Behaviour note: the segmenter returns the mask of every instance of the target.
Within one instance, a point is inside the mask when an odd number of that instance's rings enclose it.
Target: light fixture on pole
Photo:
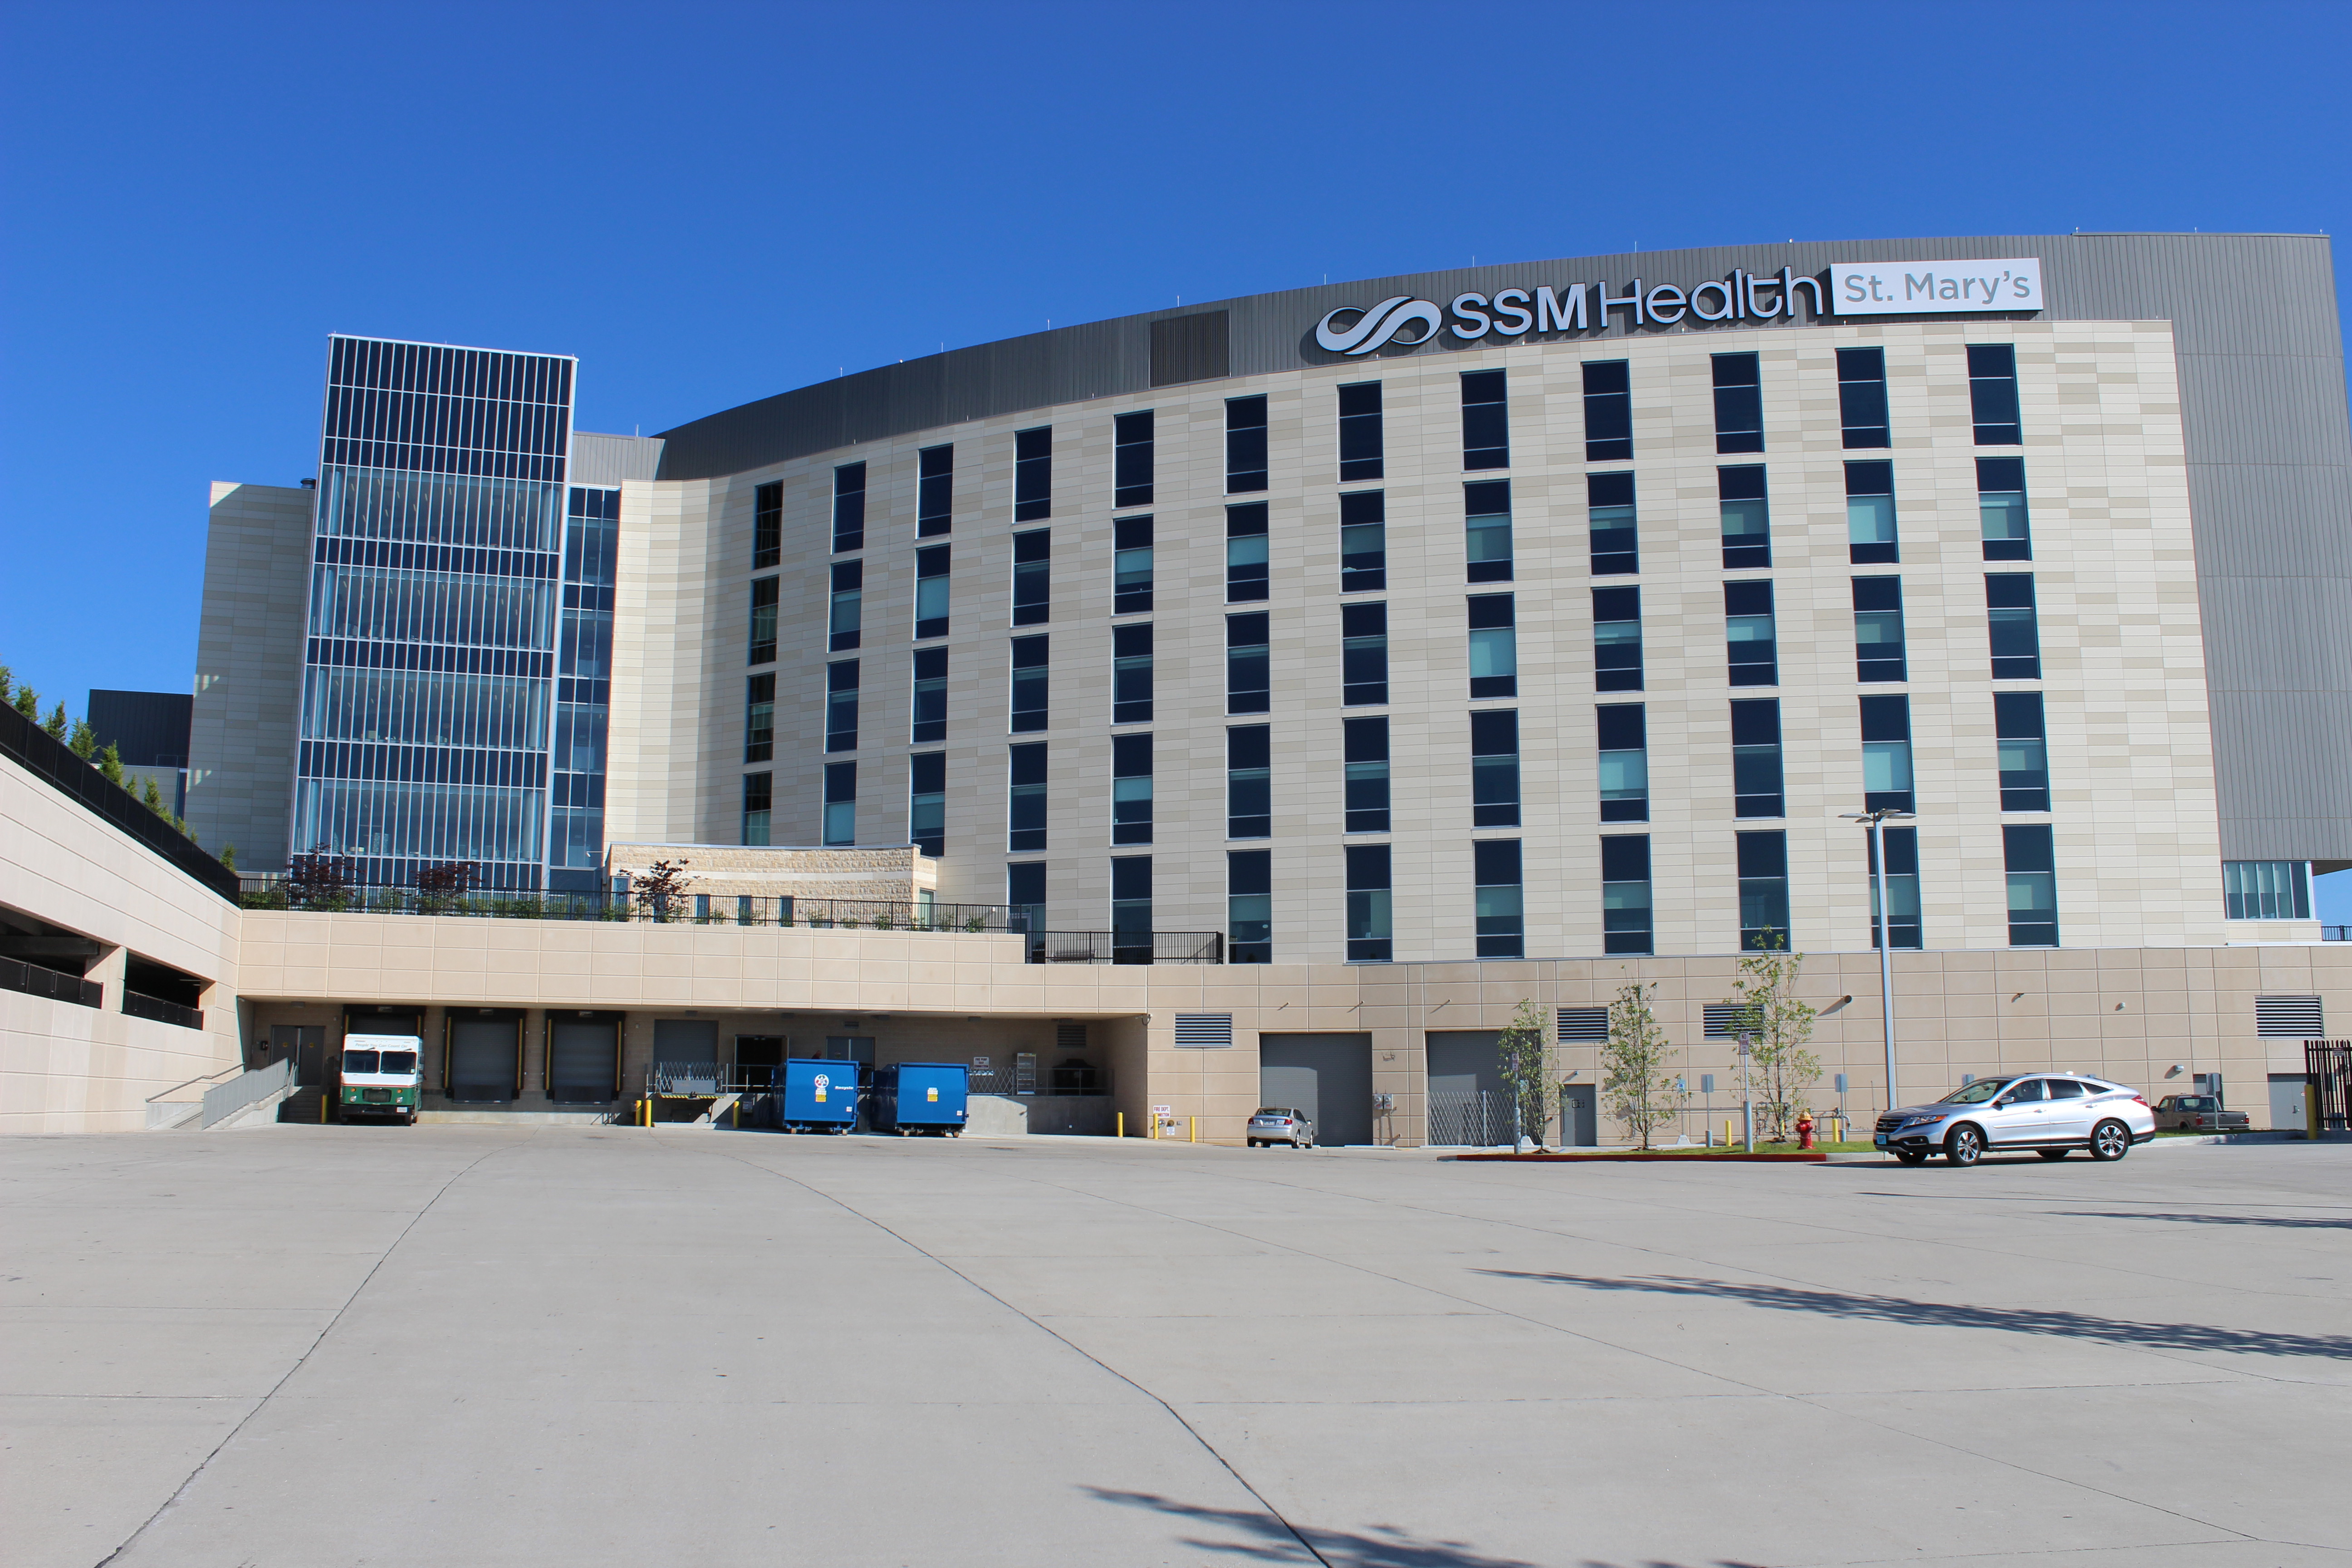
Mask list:
[[[1843,819],[1861,822],[1871,834],[1874,930],[1880,957],[1882,989],[1882,1014],[1886,1078],[1887,1109],[1892,1111],[1900,1102],[1896,1086],[1896,1068],[1891,960],[1891,931],[1885,891],[1886,864],[1884,842],[1884,824],[1890,819],[1912,819],[1915,814],[1889,808],[1841,815]]]

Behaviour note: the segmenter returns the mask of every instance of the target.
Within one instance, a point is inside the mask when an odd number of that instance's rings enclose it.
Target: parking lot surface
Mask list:
[[[1352,1568],[1917,1563],[2224,1568],[2352,1563],[2342,1465],[2352,1441],[2352,1147],[2146,1149],[2119,1163],[1994,1160],[1973,1171],[1870,1164],[1470,1164],[1381,1151],[1261,1151],[1079,1140],[919,1142],[661,1130],[419,1126],[0,1142],[1,1502],[13,1568],[323,1568],[340,1564],[1330,1564]]]

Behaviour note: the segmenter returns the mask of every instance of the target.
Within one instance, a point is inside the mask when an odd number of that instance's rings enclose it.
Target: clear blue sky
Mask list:
[[[1594,5],[47,5],[0,4],[0,661],[78,711],[89,687],[186,690],[192,671],[208,480],[289,483],[313,473],[324,336],[334,331],[579,354],[583,428],[646,432],[850,369],[1044,327],[1313,282],[1488,261],[1750,240],[2102,229],[2339,230],[2347,209],[2352,7],[2342,4]]]

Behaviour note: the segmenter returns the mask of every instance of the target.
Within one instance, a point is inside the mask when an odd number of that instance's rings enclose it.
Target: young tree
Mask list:
[[[1794,995],[1804,956],[1786,950],[1786,933],[1768,930],[1761,933],[1762,949],[1741,959],[1731,1004],[1738,1012],[1738,1027],[1753,1037],[1748,1060],[1751,1088],[1769,1141],[1785,1141],[1798,1110],[1803,1108],[1805,1091],[1821,1079],[1820,1058],[1807,1048],[1817,1011]]]
[[[1649,1003],[1654,984],[1623,985],[1609,1010],[1609,1036],[1601,1054],[1603,1077],[1601,1087],[1612,1116],[1622,1123],[1643,1150],[1650,1149],[1657,1130],[1678,1112],[1688,1097],[1679,1079],[1667,1069],[1675,1053]]]
[[[66,740],[69,732],[69,721],[64,705],[61,700],[56,704],[50,716],[43,724],[43,728],[52,738],[62,742]]]
[[[632,890],[637,901],[658,922],[676,918],[674,911],[683,902],[692,880],[683,873],[689,862],[661,859],[655,862],[646,874],[634,879]]]
[[[103,776],[117,786],[127,788],[126,777],[116,743],[110,742],[98,752],[94,761]]]
[[[1516,1128],[1540,1149],[1550,1115],[1554,1075],[1546,1012],[1535,1000],[1523,999],[1497,1043],[1501,1076],[1513,1101]]]
[[[0,665],[0,703],[13,704],[14,681],[12,669],[7,665]]]
[[[15,689],[11,700],[16,709],[23,717],[37,723],[39,721],[39,701],[36,690],[28,686],[18,686]]]
[[[170,814],[163,802],[159,787],[152,774],[145,776],[142,802],[150,811],[169,820]]]
[[[291,856],[286,887],[289,901],[302,907],[340,908],[347,900],[352,887],[351,859],[332,855],[325,845],[319,845],[307,854]]]
[[[76,755],[86,761],[93,761],[99,750],[94,729],[86,719],[73,721],[68,741],[68,746]]]
[[[479,863],[471,860],[448,862],[420,867],[415,874],[415,885],[427,909],[440,908],[462,897],[478,879]]]
[[[235,845],[226,844],[219,858],[222,864],[226,868],[233,871],[236,870]]]

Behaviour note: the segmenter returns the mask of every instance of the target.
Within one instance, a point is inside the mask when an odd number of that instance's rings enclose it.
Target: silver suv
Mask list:
[[[1316,1144],[1314,1124],[1299,1110],[1270,1107],[1255,1110],[1246,1125],[1245,1137],[1249,1147],[1269,1146],[1276,1143],[1285,1143],[1299,1149],[1310,1149]]]
[[[1988,1152],[2032,1150],[2045,1159],[2060,1159],[2074,1149],[2087,1149],[2094,1160],[2115,1161],[2155,1136],[2155,1116],[2142,1095],[2123,1086],[2077,1074],[2030,1074],[1979,1079],[1933,1103],[1897,1109],[1879,1117],[1874,1143],[1908,1165],[1923,1163],[1931,1153],[1943,1152],[1955,1165],[1973,1165]]]

